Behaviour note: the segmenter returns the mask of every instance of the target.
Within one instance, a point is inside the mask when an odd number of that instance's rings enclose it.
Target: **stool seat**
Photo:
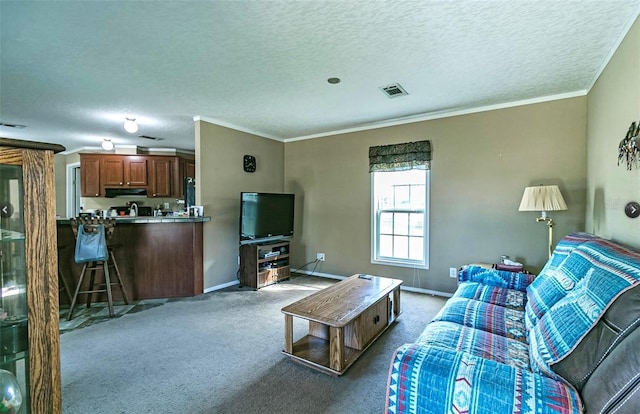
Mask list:
[[[73,313],[79,294],[87,294],[87,307],[90,307],[93,293],[106,293],[107,297],[109,313],[110,317],[116,316],[113,309],[112,286],[118,287],[121,291],[125,304],[129,304],[126,291],[123,285],[121,276],[113,250],[122,245],[119,243],[110,243],[110,239],[114,233],[116,221],[112,218],[100,218],[96,217],[92,218],[78,217],[80,218],[71,218],[70,223],[77,243],[78,228],[81,223],[85,231],[94,232],[99,225],[104,226],[107,245],[107,259],[103,261],[93,261],[84,263],[82,271],[80,275],[67,317],[67,320],[72,320]],[[89,285],[87,290],[81,290],[85,275],[87,271],[90,271]],[[96,273],[101,270],[104,277],[104,283],[95,284]],[[110,275],[110,268],[112,268],[116,276],[116,280],[112,282]]]

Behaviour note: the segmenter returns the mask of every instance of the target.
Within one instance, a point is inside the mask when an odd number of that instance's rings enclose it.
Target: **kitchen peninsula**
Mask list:
[[[134,300],[176,297],[188,297],[203,293],[203,223],[210,221],[211,217],[117,217],[113,236],[109,243],[118,245],[114,252],[128,297]],[[75,241],[69,219],[57,219],[57,236],[60,268],[70,287],[75,289],[82,267],[74,262]],[[121,300],[120,292],[116,289],[114,293],[114,300]],[[60,294],[61,303],[67,303],[65,295]],[[102,296],[95,299],[106,301],[106,295]],[[85,300],[82,294],[79,299],[82,304]]]

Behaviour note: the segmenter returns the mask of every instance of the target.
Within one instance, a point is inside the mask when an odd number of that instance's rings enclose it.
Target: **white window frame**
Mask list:
[[[378,210],[375,187],[375,172],[370,173],[371,203],[371,263],[376,264],[404,267],[422,269],[429,269],[429,244],[430,210],[430,170],[424,170],[425,176],[425,204],[423,233],[423,246],[424,250],[423,254],[424,260],[420,261],[409,259],[379,257],[378,252],[378,243],[380,235],[378,228]]]

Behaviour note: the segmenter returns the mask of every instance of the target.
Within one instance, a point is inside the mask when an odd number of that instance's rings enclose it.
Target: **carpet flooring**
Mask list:
[[[69,327],[61,337],[62,401],[64,414],[169,413],[205,414],[214,413],[378,413],[384,412],[387,374],[392,353],[398,346],[416,339],[427,323],[444,304],[444,298],[403,291],[401,295],[402,315],[341,377],[324,374],[292,360],[281,353],[284,337],[284,319],[281,308],[335,282],[334,280],[311,276],[294,276],[290,280],[255,291],[237,286],[187,299],[142,304],[138,311],[133,307],[116,318],[99,318],[99,323],[85,322],[74,329]],[[294,318],[294,339],[304,336],[308,327],[302,319]]]

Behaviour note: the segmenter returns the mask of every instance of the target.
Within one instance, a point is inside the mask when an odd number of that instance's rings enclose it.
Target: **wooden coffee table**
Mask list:
[[[282,308],[285,318],[285,341],[283,353],[296,360],[326,373],[342,375],[346,370],[396,319],[400,314],[400,290],[401,280],[365,275],[356,274],[329,287]],[[293,334],[293,316],[309,320],[309,333],[294,343]]]

